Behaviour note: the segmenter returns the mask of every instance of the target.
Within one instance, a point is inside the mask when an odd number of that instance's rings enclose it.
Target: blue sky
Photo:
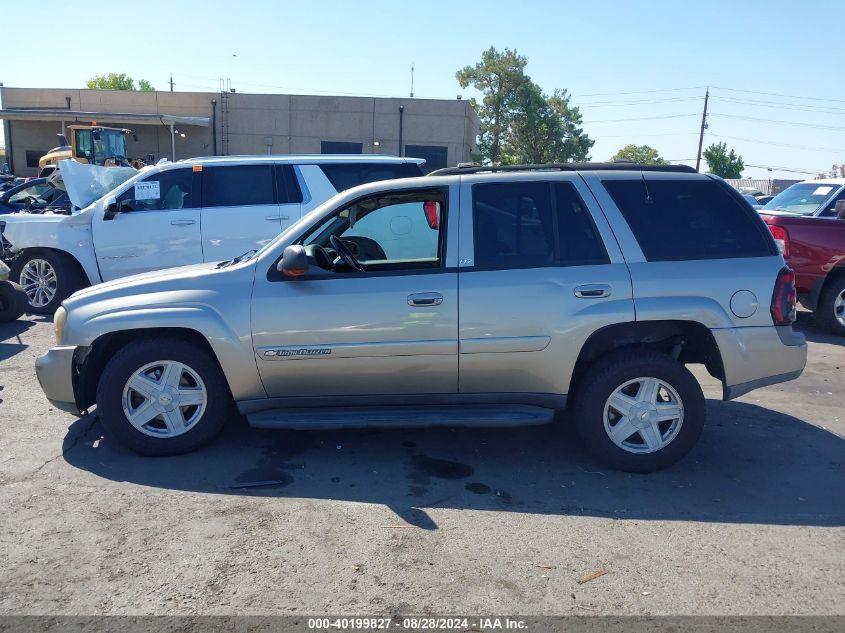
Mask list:
[[[453,76],[458,67],[475,63],[488,46],[515,48],[529,59],[527,73],[547,91],[565,87],[582,111],[585,131],[596,140],[591,157],[603,161],[627,143],[650,144],[669,160],[694,159],[705,86],[711,86],[711,110],[705,142],[725,141],[740,153],[748,164],[810,171],[809,175],[747,166],[745,176],[804,178],[845,160],[845,82],[842,78],[842,26],[845,21],[845,5],[840,1],[755,1],[668,2],[488,0],[482,3],[433,0],[415,3],[377,0],[221,1],[146,0],[129,4],[90,0],[54,3],[34,19],[32,2],[5,0],[3,13],[5,54],[0,79],[7,86],[83,87],[87,77],[117,71],[150,80],[157,89],[166,89],[172,71],[176,90],[219,90],[219,78],[230,78],[237,91],[402,96],[410,92],[410,64],[415,63],[415,93],[418,97],[469,98],[474,93],[460,88]],[[98,16],[106,16],[112,25],[97,27]],[[28,23],[33,28],[7,28]]]

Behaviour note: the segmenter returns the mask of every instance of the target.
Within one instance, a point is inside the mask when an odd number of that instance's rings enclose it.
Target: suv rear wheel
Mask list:
[[[130,342],[112,358],[103,370],[97,390],[97,406],[100,419],[109,436],[137,453],[154,456],[179,454],[191,451],[209,442],[222,428],[231,409],[231,398],[228,385],[216,360],[209,352],[194,344],[174,339],[144,340]]]
[[[610,353],[590,367],[580,381],[580,386],[575,395],[574,415],[577,429],[586,446],[595,457],[615,468],[631,472],[649,472],[665,468],[683,457],[694,445],[702,432],[705,416],[704,396],[698,382],[683,364],[666,355],[648,350],[637,349]]]

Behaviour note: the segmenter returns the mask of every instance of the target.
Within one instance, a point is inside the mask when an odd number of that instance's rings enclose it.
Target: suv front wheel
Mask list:
[[[587,370],[580,380],[580,386],[575,395],[574,415],[577,429],[584,443],[595,457],[615,468],[630,472],[649,472],[665,468],[683,457],[694,445],[702,432],[705,416],[704,396],[698,382],[683,364],[664,354],[648,350],[636,349],[611,353],[599,360]]]
[[[173,455],[191,451],[209,442],[222,428],[231,409],[231,397],[226,380],[215,358],[206,350],[191,343],[175,339],[143,339],[129,343],[112,357],[104,369],[97,390],[97,407],[100,420],[109,436],[138,453],[152,456]]]

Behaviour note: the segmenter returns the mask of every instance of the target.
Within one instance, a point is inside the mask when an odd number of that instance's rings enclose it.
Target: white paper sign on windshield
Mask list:
[[[134,197],[136,201],[149,200],[156,200],[160,199],[160,185],[159,181],[150,181],[146,182],[139,182],[134,184]]]
[[[814,191],[812,195],[826,195],[830,193],[833,189],[833,187],[831,186],[818,186]]]

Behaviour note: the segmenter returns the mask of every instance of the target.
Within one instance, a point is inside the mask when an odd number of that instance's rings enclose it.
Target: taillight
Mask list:
[[[771,313],[773,321],[775,325],[791,325],[796,319],[796,312],[797,296],[795,282],[795,274],[793,270],[787,267],[783,267],[780,271],[776,280],[771,303]]]
[[[768,225],[776,243],[781,253],[784,257],[789,257],[790,253],[790,244],[788,231],[783,227],[776,225]]]
[[[423,204],[424,213],[428,224],[430,228],[435,230],[439,228],[439,203],[432,201],[425,201]]]

